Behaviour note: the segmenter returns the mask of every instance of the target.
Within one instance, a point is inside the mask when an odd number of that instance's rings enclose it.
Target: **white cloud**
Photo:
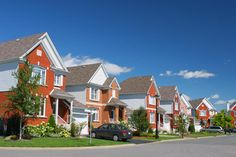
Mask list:
[[[94,58],[87,56],[77,56],[73,57],[69,52],[66,56],[62,57],[62,58],[64,62],[67,67],[79,65],[91,64],[98,63],[103,63],[108,73],[112,75],[118,75],[122,73],[126,73],[132,71],[133,69],[134,68],[125,67],[117,65],[118,64],[111,63],[107,61],[100,58]]]
[[[230,104],[236,101],[236,99],[232,99],[228,100],[219,100],[214,103],[217,105],[226,105],[227,103],[231,103]]]
[[[200,78],[206,78],[213,77],[216,75],[213,73],[211,73],[205,70],[190,71],[188,70],[180,70],[180,71],[176,73],[172,73],[172,71],[168,70],[164,73],[161,73],[160,76],[179,76],[184,78],[185,79]]]
[[[209,98],[215,99],[219,99],[220,98],[219,94],[215,94],[213,95]]]

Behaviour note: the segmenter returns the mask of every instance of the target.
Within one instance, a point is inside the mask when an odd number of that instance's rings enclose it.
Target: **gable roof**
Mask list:
[[[83,85],[87,84],[97,70],[101,65],[101,63],[97,63],[95,64],[91,64],[76,66],[72,67],[68,67],[68,69],[70,72],[67,77],[67,84],[68,86],[77,85]]]
[[[0,44],[0,61],[11,60],[16,59],[22,56],[23,55],[31,48],[37,43],[40,41],[40,37],[41,37],[46,33],[39,33],[41,34],[37,34],[26,37],[20,38],[13,40],[1,43]]]
[[[192,108],[192,106],[189,101],[190,101],[190,98],[186,95],[182,93],[181,95],[180,93],[180,97],[183,103],[186,104],[187,108],[190,108],[188,109]]]
[[[232,108],[236,105],[236,101],[235,101],[230,105],[230,109],[234,109]]]
[[[205,98],[201,98],[192,100],[189,101],[193,108],[195,109],[201,104],[204,99]]]
[[[116,77],[108,77],[104,83],[103,86],[108,87],[109,87],[115,78]]]
[[[137,77],[132,77],[127,79],[122,82],[120,86],[121,86],[121,92],[119,93],[124,94],[146,94],[148,91],[151,85],[153,80],[152,81],[153,76],[139,76]]]
[[[159,89],[161,97],[161,100],[170,100],[170,101],[174,100],[176,92],[177,92],[177,86],[160,86]]]

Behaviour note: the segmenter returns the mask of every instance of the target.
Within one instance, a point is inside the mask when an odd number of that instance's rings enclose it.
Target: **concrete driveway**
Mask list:
[[[12,149],[0,148],[0,157],[127,157],[155,157],[159,156],[164,157],[236,157],[236,136],[227,136],[221,137],[208,138],[192,140],[178,141],[158,143],[141,144],[137,145],[116,147],[96,148],[79,148],[67,149],[63,148],[59,149],[27,149],[22,148],[18,149]]]

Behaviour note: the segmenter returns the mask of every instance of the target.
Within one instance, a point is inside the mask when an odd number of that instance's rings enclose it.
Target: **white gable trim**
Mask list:
[[[205,97],[199,105],[198,105],[196,109],[198,109],[200,106],[201,105],[204,103],[207,107],[209,110],[214,109],[215,111],[215,108]]]
[[[192,108],[191,104],[189,102],[185,97],[183,93],[180,97],[182,101],[186,104],[188,108]]]
[[[68,72],[68,71],[61,58],[53,43],[48,34],[48,33],[43,34],[39,39],[39,42],[38,42],[32,47],[24,54],[19,58],[22,60],[30,53],[31,53],[33,49],[34,49],[41,44],[43,47],[48,57],[53,64],[53,59],[55,60],[58,60],[59,62],[59,63],[63,69],[56,67],[54,63],[54,65],[55,67],[53,68],[57,69],[64,70],[62,71]],[[47,39],[47,40],[49,43],[49,45],[52,49],[56,57],[57,58],[53,58],[52,60],[53,55],[52,57],[49,53],[49,50],[45,47],[47,47],[44,42],[43,39]]]
[[[93,75],[92,76],[87,83],[90,83],[91,81],[96,75],[100,69],[101,68],[102,68],[105,74],[106,78],[108,78],[109,77],[102,63],[97,69]]]
[[[234,110],[233,109],[236,105],[236,104],[234,105],[230,108],[230,110]]]
[[[161,96],[157,85],[155,79],[153,75],[151,78],[152,83],[153,83],[157,93],[157,95]],[[150,84],[150,86],[148,90],[148,91],[147,95],[149,92],[152,84]]]
[[[113,87],[111,86],[114,81],[116,81],[117,85],[118,85],[118,89],[121,90],[121,88],[116,78],[117,77],[114,77],[109,86],[111,88]]]

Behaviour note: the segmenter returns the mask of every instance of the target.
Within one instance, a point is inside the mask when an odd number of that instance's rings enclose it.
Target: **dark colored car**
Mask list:
[[[225,129],[225,132],[228,133],[236,133],[236,128],[229,128]]]
[[[131,139],[132,137],[132,132],[125,127],[121,125],[117,124],[113,124],[107,123],[109,124],[104,124],[99,127],[92,130],[92,137],[94,138],[98,138],[113,139],[114,141],[123,140],[121,141],[126,141],[127,139]]]
[[[222,127],[218,126],[209,126],[211,127],[201,129],[200,131],[202,132],[206,131],[204,132],[211,132],[220,133],[224,133],[224,129]]]

